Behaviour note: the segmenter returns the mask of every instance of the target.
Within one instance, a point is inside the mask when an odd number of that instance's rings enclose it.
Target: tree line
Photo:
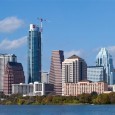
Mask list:
[[[84,93],[77,96],[50,96],[52,95],[44,96],[29,96],[23,97],[22,95],[18,94],[13,94],[9,96],[3,95],[5,94],[0,94],[0,100],[1,98],[0,103],[2,105],[29,105],[31,104],[36,105],[43,105],[58,104],[62,105],[67,104],[115,104],[115,92],[112,92],[108,94],[99,94],[99,95],[95,92],[90,93],[92,94],[88,94]]]

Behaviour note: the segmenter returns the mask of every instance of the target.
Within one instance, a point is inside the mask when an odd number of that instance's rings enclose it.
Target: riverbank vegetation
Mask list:
[[[81,94],[77,96],[49,96],[51,95],[47,96],[29,96],[23,97],[23,96],[18,94],[14,94],[9,96],[5,96],[4,94],[0,94],[0,99],[1,97],[0,104],[5,105],[31,105],[29,104],[37,105],[58,104],[62,105],[67,104],[115,104],[115,92],[112,92],[108,94],[102,94],[98,95],[96,94],[98,93],[94,92],[90,94]]]

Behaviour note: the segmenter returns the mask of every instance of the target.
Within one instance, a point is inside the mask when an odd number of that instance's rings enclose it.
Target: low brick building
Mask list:
[[[69,95],[73,96],[76,96],[83,93],[88,93],[97,92],[99,94],[103,93],[103,92],[108,90],[108,86],[107,83],[101,82],[93,82],[86,80],[82,80],[84,81],[81,81],[77,83],[65,83],[63,84],[62,93],[63,96],[71,96]]]
[[[53,93],[54,85],[52,84],[43,83],[37,82],[33,82],[35,83],[23,84],[24,83],[18,84],[12,84],[12,94],[20,94],[26,96],[34,96],[38,95],[39,96],[48,95]]]

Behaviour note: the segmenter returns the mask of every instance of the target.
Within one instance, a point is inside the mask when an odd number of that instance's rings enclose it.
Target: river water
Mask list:
[[[19,105],[21,106],[15,105],[0,105],[0,115],[115,115],[115,105]]]

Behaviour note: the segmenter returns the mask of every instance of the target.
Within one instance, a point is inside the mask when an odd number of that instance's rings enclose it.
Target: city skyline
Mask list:
[[[111,1],[104,1],[106,2],[100,1],[92,1],[94,2],[89,1],[85,2],[84,0],[81,1],[83,2],[71,0],[64,1],[58,0],[60,1],[45,0],[41,1],[41,0],[36,1],[26,0],[23,1],[23,6],[21,1],[7,0],[9,1],[2,0],[0,10],[1,14],[0,21],[0,53],[6,53],[15,54],[18,58],[18,62],[21,62],[23,65],[25,73],[26,76],[27,72],[27,41],[28,31],[29,25],[30,23],[39,24],[39,20],[37,20],[38,17],[42,17],[47,20],[43,23],[42,51],[42,70],[45,71],[49,71],[50,67],[51,58],[51,54],[52,50],[63,50],[65,53],[65,59],[73,54],[75,54],[85,59],[87,65],[94,65],[96,60],[96,56],[98,52],[101,47],[105,47],[108,48],[113,57],[113,61],[114,59],[115,60],[115,53],[114,55],[115,48],[115,44],[114,46],[115,40],[114,41],[115,33],[114,34],[115,27],[115,17],[114,13],[115,7],[114,9],[115,2]],[[115,61],[114,61],[114,65],[115,65]]]

